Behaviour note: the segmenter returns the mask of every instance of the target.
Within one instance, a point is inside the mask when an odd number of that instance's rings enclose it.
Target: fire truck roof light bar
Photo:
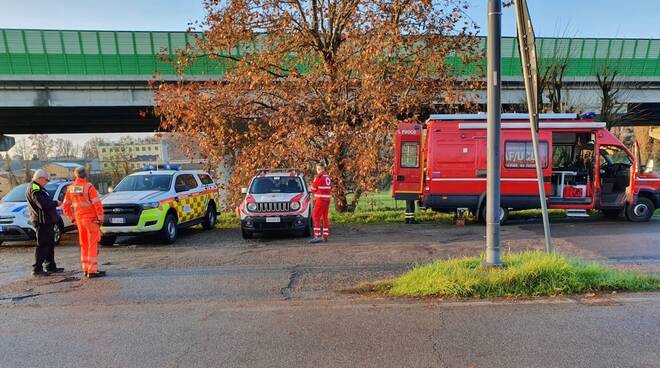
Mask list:
[[[434,114],[430,116],[429,120],[446,120],[450,121],[465,120],[486,120],[486,114]],[[539,115],[539,120],[574,120],[578,118],[577,113],[543,113]],[[500,115],[502,120],[529,120],[529,115],[526,113],[505,113]]]
[[[601,122],[578,122],[572,123],[544,122],[540,122],[539,125],[541,129],[563,129],[588,128],[592,129],[605,128],[607,123]],[[459,123],[459,129],[487,129],[487,123]],[[529,129],[529,123],[501,123],[501,129]]]

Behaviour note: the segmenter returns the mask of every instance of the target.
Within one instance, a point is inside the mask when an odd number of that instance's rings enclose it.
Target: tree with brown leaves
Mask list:
[[[215,162],[230,162],[232,167],[230,187],[234,204],[240,195],[240,190],[259,167],[299,167],[310,174],[315,162],[324,162],[333,180],[333,195],[337,211],[353,210],[362,193],[375,190],[378,180],[391,170],[392,148],[391,135],[398,119],[417,118],[420,112],[436,105],[452,108],[468,103],[462,92],[470,89],[473,80],[464,78],[461,68],[467,64],[473,65],[480,56],[476,39],[471,34],[474,25],[464,17],[465,1],[397,0],[207,0],[203,3],[208,13],[201,27],[206,30],[196,46],[179,55],[175,62],[181,72],[200,54],[207,55],[225,71],[221,79],[204,82],[191,82],[182,77],[178,83],[157,83],[155,110],[165,129],[199,138],[201,151]]]

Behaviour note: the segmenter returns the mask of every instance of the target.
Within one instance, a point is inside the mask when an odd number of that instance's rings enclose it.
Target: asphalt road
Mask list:
[[[362,281],[396,276],[418,262],[482,252],[484,229],[478,226],[421,225],[415,226],[392,225],[336,228],[331,243],[309,246],[301,238],[271,237],[243,242],[235,230],[187,231],[175,246],[157,246],[148,239],[125,239],[122,245],[101,250],[101,261],[110,276],[95,280],[81,280],[74,270],[60,276],[36,279],[27,276],[32,249],[22,244],[2,245],[0,254],[0,367],[70,367],[88,365],[96,367],[509,367],[660,367],[660,293],[494,301],[385,300],[340,292]],[[660,273],[660,220],[645,224],[590,220],[553,223],[556,249],[565,254],[610,263],[614,266]],[[542,248],[541,225],[523,223],[502,227],[503,251]],[[74,236],[68,234],[65,244],[57,248],[58,263],[71,271],[76,267],[78,254]]]

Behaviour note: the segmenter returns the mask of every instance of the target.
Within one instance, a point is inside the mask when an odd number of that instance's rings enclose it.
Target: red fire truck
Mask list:
[[[539,151],[542,164],[548,207],[558,209],[599,209],[607,216],[614,217],[624,214],[631,221],[648,221],[660,204],[660,175],[653,173],[652,164],[640,167],[636,143],[632,152],[618,139],[607,130],[604,123],[582,118],[575,114],[540,114]],[[393,197],[398,200],[417,201],[420,206],[443,212],[450,212],[465,209],[475,214],[481,220],[485,219],[487,158],[486,141],[486,114],[442,114],[432,116],[423,124],[400,123],[395,134],[395,162],[393,180]],[[502,114],[501,149],[501,199],[500,222],[506,221],[509,210],[540,208],[540,204],[528,114]]]

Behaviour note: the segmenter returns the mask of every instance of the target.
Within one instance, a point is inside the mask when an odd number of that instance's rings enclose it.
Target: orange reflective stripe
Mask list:
[[[101,201],[100,198],[96,197],[97,198],[93,198],[91,202],[93,203],[97,203]]]

